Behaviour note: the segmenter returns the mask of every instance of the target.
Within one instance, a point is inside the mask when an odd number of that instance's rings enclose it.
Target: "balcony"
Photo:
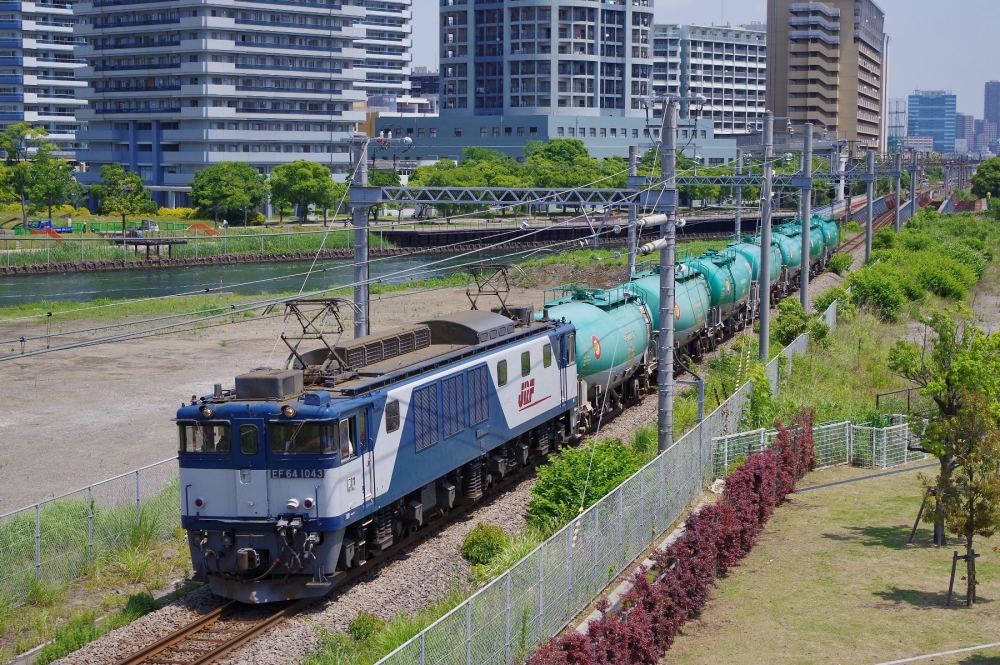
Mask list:
[[[344,50],[340,47],[303,46],[288,44],[266,43],[242,42],[237,42],[238,47],[244,47],[268,49],[291,50],[311,51],[333,53],[340,53]]]
[[[140,43],[123,44],[93,45],[89,45],[89,48],[97,51],[108,50],[140,49],[176,46],[180,46],[180,40],[174,40],[172,41],[163,41]]]
[[[174,63],[141,64],[125,65],[119,65],[97,66],[93,67],[94,71],[102,72],[105,71],[129,71],[154,69],[176,69],[181,67],[181,62]]]

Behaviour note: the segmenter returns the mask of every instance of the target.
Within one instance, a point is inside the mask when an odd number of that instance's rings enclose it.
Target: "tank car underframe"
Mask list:
[[[195,579],[206,581],[214,593],[249,604],[265,603],[325,595],[348,578],[372,567],[458,512],[463,512],[485,496],[510,484],[526,471],[538,465],[553,451],[574,440],[574,412],[567,411],[393,502],[336,531],[313,531],[300,513],[279,515],[277,520],[235,521],[214,528],[188,530],[189,545],[195,568]]]

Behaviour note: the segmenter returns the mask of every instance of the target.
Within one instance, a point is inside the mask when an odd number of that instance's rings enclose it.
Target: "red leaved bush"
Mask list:
[[[815,466],[812,433],[812,412],[804,412],[795,420],[796,432],[778,425],[779,433],[772,450],[752,455],[728,478],[721,500],[717,504],[704,507],[687,518],[684,534],[666,549],[653,551],[655,566],[652,572],[642,567],[632,576],[633,587],[622,600],[620,612],[609,614],[607,600],[598,603],[603,618],[589,623],[586,636],[574,631],[547,641],[526,661],[527,665],[653,665],[671,645],[682,624],[697,615],[706,602],[709,589],[718,575],[737,563],[748,553],[776,505],[795,489],[795,481]]]

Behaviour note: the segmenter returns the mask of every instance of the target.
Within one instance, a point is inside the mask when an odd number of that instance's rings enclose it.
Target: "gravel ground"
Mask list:
[[[87,410],[69,427],[64,412],[51,403],[46,407],[19,398],[17,403],[29,412],[18,414],[19,426],[30,415],[33,430],[45,433],[45,448],[54,451],[67,445],[61,434],[73,430],[77,442],[93,442],[80,456],[40,460],[37,449],[31,457],[2,449],[1,467],[9,458],[19,469],[33,457],[50,470],[54,464],[66,467],[52,477],[67,478],[89,478],[71,487],[106,477],[115,451],[127,450],[129,468],[173,453],[173,430],[168,424],[174,406],[163,397],[163,385],[171,386],[179,401],[192,393],[210,392],[212,383],[230,378],[236,368],[257,366],[273,345],[281,320],[260,320],[238,327],[226,327],[155,338],[158,372],[153,382],[147,374],[151,363],[130,356],[141,349],[152,360],[149,340],[94,347],[73,354],[74,366],[66,367],[64,354],[45,356],[17,365],[15,386],[0,387],[0,413],[5,413],[19,391],[55,391]],[[362,610],[390,619],[398,612],[412,614],[457,586],[469,585],[469,566],[458,553],[464,536],[479,522],[497,524],[513,535],[524,526],[533,476],[401,554],[316,607],[278,627],[220,663],[294,664],[315,647],[318,629],[342,630]],[[62,665],[113,663],[223,602],[203,588],[172,605],[113,632],[58,662]],[[373,330],[468,307],[464,289],[448,289],[398,298],[386,298],[373,305]],[[656,421],[657,400],[652,395],[601,428],[601,436],[627,439],[637,427]],[[539,287],[562,283],[572,276],[561,266],[555,266],[533,279],[531,289],[516,289],[507,302],[541,302]],[[841,283],[842,277],[826,273],[812,281],[812,297]],[[79,384],[88,376],[99,384],[104,404],[113,411],[105,417],[94,403],[92,383]],[[40,484],[14,479],[14,489],[0,487],[0,506],[6,495]],[[587,276],[595,286],[618,277],[610,270]],[[107,432],[107,425],[129,421],[128,440],[116,429]],[[100,366],[115,379],[100,382],[91,375]],[[38,366],[43,365],[54,371],[57,363],[64,367],[59,381]],[[0,414],[0,435],[13,423]],[[42,387],[28,388],[41,377]],[[120,406],[131,402],[144,408]],[[94,443],[98,431],[106,436]],[[855,252],[855,268],[861,261]]]

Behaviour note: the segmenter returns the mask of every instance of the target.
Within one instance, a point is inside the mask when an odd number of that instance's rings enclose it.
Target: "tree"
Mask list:
[[[49,151],[39,151],[32,165],[32,176],[28,191],[29,197],[33,205],[46,207],[48,214],[48,220],[52,220],[52,207],[72,197],[81,189],[74,177],[73,170],[69,163],[64,160],[52,156]]]
[[[249,209],[262,205],[266,202],[268,189],[266,177],[244,162],[220,162],[195,173],[194,178],[191,183],[192,191],[191,196],[197,205],[213,211],[216,228],[218,224],[219,214],[228,211],[239,210],[243,212],[243,225],[247,224],[247,214]]]
[[[371,170],[368,175],[368,180],[369,186],[376,187],[393,187],[400,186],[401,182],[399,174],[394,170]],[[369,214],[371,214],[374,221],[378,220],[379,209],[378,206],[372,206],[369,210]],[[396,208],[401,210],[402,206],[397,204]]]
[[[975,536],[990,537],[1000,528],[1000,430],[989,399],[981,393],[965,391],[958,412],[954,417],[934,423],[925,434],[925,441],[952,460],[952,472],[938,476],[937,485],[942,491],[941,501],[945,522],[949,531],[965,539],[967,580],[966,604],[971,606],[975,603],[976,570],[973,543]]]
[[[124,237],[126,230],[126,216],[154,212],[157,208],[144,184],[144,180],[136,173],[124,169],[120,163],[116,162],[100,166],[101,182],[93,186],[91,191],[100,202],[100,213],[105,214],[120,214],[122,218],[122,232]]]
[[[269,182],[273,198],[292,204],[297,208],[300,221],[306,220],[309,205],[325,205],[331,200],[333,187],[330,170],[323,165],[305,160],[300,160],[277,166],[272,171]]]
[[[971,391],[992,395],[1000,394],[1000,332],[988,336],[971,323],[971,311],[961,306],[952,311],[934,313],[923,321],[926,327],[935,336],[922,344],[901,340],[896,342],[890,350],[887,364],[890,370],[910,380],[922,389],[921,393],[934,401],[938,409],[937,421],[946,421],[958,415],[963,403],[963,398]],[[924,449],[939,458],[940,466],[938,496],[935,509],[934,541],[937,546],[944,546],[944,507],[941,498],[953,470],[954,460],[949,450],[932,442],[924,443]]]
[[[1000,196],[1000,157],[994,157],[983,162],[978,166],[976,174],[972,177],[972,193],[979,198],[986,198],[988,194],[995,196]]]
[[[27,121],[11,125],[0,134],[0,150],[4,155],[4,162],[7,168],[4,172],[6,186],[13,191],[20,199],[23,226],[27,227],[27,208],[28,192],[34,180],[33,166],[32,162],[51,151],[51,144],[46,142],[47,132],[43,127],[33,127]]]

